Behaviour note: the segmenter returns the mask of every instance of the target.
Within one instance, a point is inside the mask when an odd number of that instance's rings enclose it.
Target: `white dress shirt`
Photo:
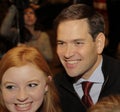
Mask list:
[[[82,78],[81,78],[76,82],[73,84],[73,86],[80,99],[81,99],[83,95],[82,84],[81,83],[85,81],[89,81],[94,83],[93,84],[90,90],[90,95],[92,99],[94,104],[97,102],[101,91],[102,86],[104,81],[104,77],[101,69],[102,63],[103,62],[101,59],[101,63],[99,65],[88,80],[86,80]]]

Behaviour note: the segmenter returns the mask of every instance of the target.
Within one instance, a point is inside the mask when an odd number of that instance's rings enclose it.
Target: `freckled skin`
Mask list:
[[[46,84],[46,79],[43,72],[33,65],[32,64],[28,64],[20,67],[12,67],[7,70],[4,74],[2,80],[2,93],[4,101],[5,104],[8,109],[12,112],[36,112],[37,110],[41,105],[43,101],[44,95],[48,88]]]

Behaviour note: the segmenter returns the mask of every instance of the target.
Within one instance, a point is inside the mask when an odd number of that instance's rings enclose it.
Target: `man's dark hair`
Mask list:
[[[75,4],[73,5],[72,5],[64,9],[57,17],[54,22],[55,33],[56,31],[57,33],[57,29],[60,23],[66,21],[77,20],[86,19],[89,27],[89,32],[93,38],[94,40],[95,38],[100,32],[104,33],[104,25],[105,25],[104,21],[103,16],[99,13],[92,7],[89,6],[85,4]]]

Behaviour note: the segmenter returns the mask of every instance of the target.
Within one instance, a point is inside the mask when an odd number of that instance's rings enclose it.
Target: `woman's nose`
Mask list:
[[[28,99],[28,95],[26,90],[22,90],[22,89],[18,92],[17,96],[17,100],[20,100],[18,101],[23,102]]]

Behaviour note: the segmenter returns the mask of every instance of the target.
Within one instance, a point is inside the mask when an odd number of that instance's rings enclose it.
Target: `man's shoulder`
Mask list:
[[[65,77],[66,74],[67,76],[66,72],[61,72],[54,75],[54,80],[58,82],[64,79]]]
[[[102,68],[103,72],[109,74],[114,74],[114,76],[120,74],[120,60],[114,58],[104,55],[103,57],[103,61]]]
[[[61,85],[59,84],[72,83],[72,78],[68,76],[68,74],[64,71],[60,73],[57,73],[54,77],[54,79],[55,83]]]
[[[119,66],[120,68],[120,60],[118,59],[116,59],[112,57],[105,55],[103,55],[103,64],[111,66]]]

